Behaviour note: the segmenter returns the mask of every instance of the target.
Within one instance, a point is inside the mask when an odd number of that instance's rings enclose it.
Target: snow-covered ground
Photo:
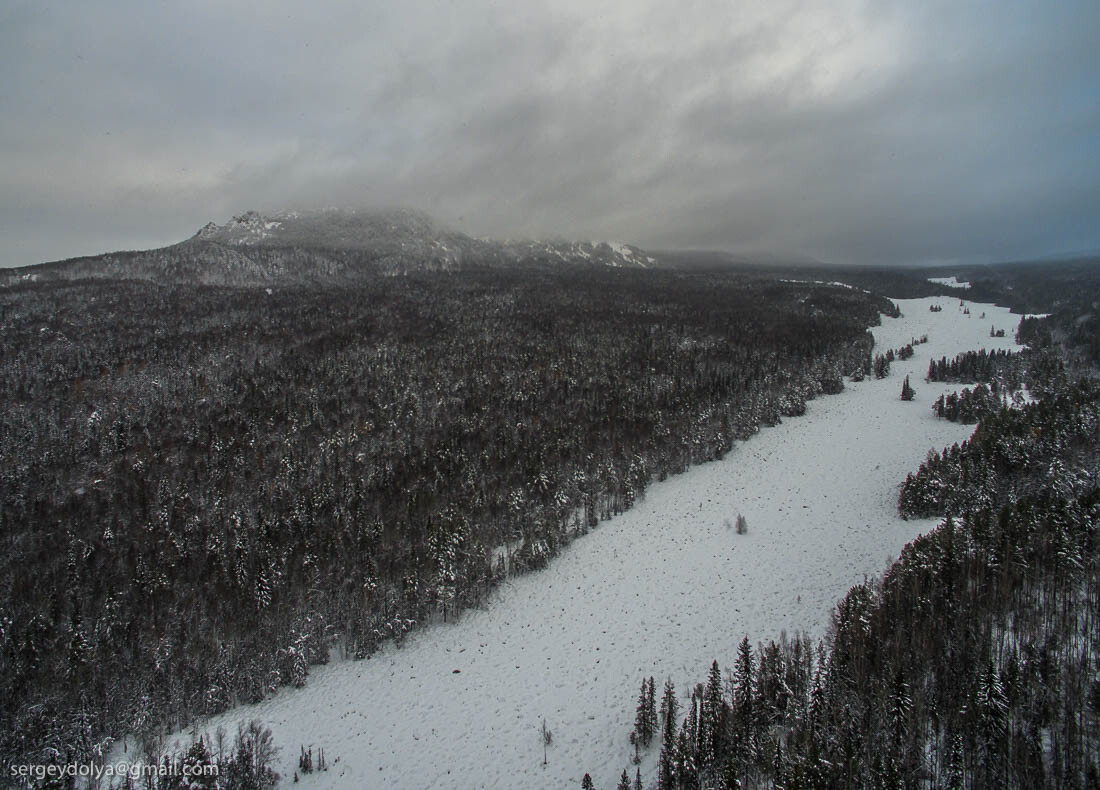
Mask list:
[[[969,289],[971,286],[970,282],[960,281],[954,276],[943,278],[928,278],[929,282],[940,284],[948,287],[962,289]]]
[[[850,290],[857,290],[866,293],[871,293],[865,289],[859,288],[843,282],[837,281],[808,280],[804,279],[788,279],[780,278],[779,282],[795,284],[810,284],[825,285],[844,288]]]
[[[436,625],[413,634],[401,650],[390,646],[367,661],[338,660],[313,670],[306,688],[285,690],[259,705],[240,707],[205,724],[235,732],[237,721],[255,718],[270,726],[281,750],[276,768],[290,787],[301,745],[324,748],[330,770],[300,777],[303,790],[318,788],[577,788],[585,770],[600,788],[614,787],[633,750],[628,741],[641,677],[672,678],[679,692],[702,679],[713,657],[730,664],[742,635],[756,642],[779,637],[781,630],[823,635],[834,603],[855,583],[881,572],[906,542],[936,522],[900,520],[894,508],[899,484],[931,450],[964,439],[973,428],[935,419],[929,405],[948,388],[923,382],[929,359],[979,348],[1012,348],[1017,317],[991,305],[973,305],[968,317],[953,299],[896,300],[905,315],[873,329],[880,352],[928,334],[911,359],[893,363],[889,378],[849,384],[843,393],[810,403],[805,417],[789,419],[738,446],[723,461],[704,465],[650,488],[644,501],[575,542],[547,570],[509,581],[488,609],[467,612],[458,623]],[[918,395],[913,403],[899,400],[901,382],[908,372]],[[540,729],[543,720],[554,735],[545,767]],[[653,746],[642,763],[643,774],[652,780],[657,749]],[[739,535],[729,526],[740,512],[747,518],[749,534]],[[989,338],[990,325],[1005,329],[1006,338]],[[943,304],[943,312],[929,313],[929,304]]]

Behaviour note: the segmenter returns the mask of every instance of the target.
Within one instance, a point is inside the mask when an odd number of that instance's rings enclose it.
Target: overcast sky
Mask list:
[[[476,235],[618,240],[655,248],[759,250],[861,264],[1003,260],[1100,249],[1100,1],[798,2],[783,0],[588,0],[494,1],[107,0],[91,3],[51,0],[2,0],[0,15],[0,267],[113,250],[162,246],[249,209],[398,205],[423,209],[455,228]]]

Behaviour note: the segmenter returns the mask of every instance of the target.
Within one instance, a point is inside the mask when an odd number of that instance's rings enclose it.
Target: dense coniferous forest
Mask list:
[[[977,352],[972,351],[961,354],[951,361],[944,358],[930,361],[926,381],[932,381],[972,383],[977,382],[990,382],[997,378],[1003,380],[1011,390],[1018,388],[1021,374],[1021,355],[1003,350],[989,352],[983,349]]]
[[[1021,353],[982,350],[963,353],[949,361],[945,358],[930,361],[926,381],[978,383],[973,387],[939,397],[932,407],[934,413],[941,418],[966,424],[973,424],[1012,403],[1019,405],[1025,401],[1020,387],[1026,387],[1031,397],[1039,397],[1048,392],[1051,382],[1061,381],[1065,374],[1065,366],[1060,354],[1056,353],[1049,344],[1041,342]],[[1034,333],[1027,329],[1017,331],[1017,342],[1025,343]]]
[[[20,283],[0,290],[0,398],[0,527],[5,541],[0,578],[0,765],[95,763],[114,737],[136,733],[154,758],[164,730],[307,681],[310,666],[337,654],[363,657],[421,623],[458,616],[463,608],[483,604],[504,574],[542,566],[573,538],[642,497],[648,483],[725,454],[760,427],[803,412],[807,399],[842,388],[842,376],[871,372],[869,325],[895,306],[858,290],[779,282],[762,276],[576,268],[560,270],[471,269],[464,272],[366,278],[342,287],[235,288],[102,280]]]
[[[837,606],[828,638],[815,646],[803,637],[752,648],[747,637],[736,656],[727,656],[725,674],[715,660],[705,682],[677,693],[666,683],[664,709],[687,713],[662,722],[658,770],[658,788],[995,788],[1100,788],[1100,563],[1097,558],[1097,519],[1100,514],[1100,385],[1090,379],[1074,381],[1057,371],[1041,380],[1042,401],[999,408],[982,418],[973,439],[932,456],[902,486],[898,508],[906,516],[948,516],[942,525],[908,545],[883,579],[855,586]],[[1037,367],[1050,372],[1049,360]]]

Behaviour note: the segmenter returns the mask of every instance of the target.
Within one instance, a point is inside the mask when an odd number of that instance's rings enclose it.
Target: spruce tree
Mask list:
[[[651,742],[656,726],[656,715],[654,703],[652,696],[652,679],[648,680],[643,678],[639,697],[636,709],[636,715],[633,734],[635,741],[644,747],[648,747]]]
[[[965,787],[964,770],[963,743],[962,736],[957,732],[949,732],[947,737],[948,747],[946,762],[946,777],[945,790],[961,790]]]
[[[755,662],[747,636],[742,639],[738,649],[738,655],[735,667],[734,688],[734,725],[741,758],[747,762],[751,760],[754,750],[754,726],[755,720],[753,703],[755,691],[754,681],[755,669]]]
[[[889,719],[892,741],[892,746],[895,752],[899,751],[907,736],[909,723],[909,716],[912,706],[912,700],[909,687],[905,680],[903,672],[899,669],[896,674],[893,688],[889,700]]]
[[[674,685],[670,678],[666,678],[660,708],[660,716],[661,734],[665,745],[669,744],[671,740],[675,738],[679,711],[679,705],[676,697]]]
[[[651,676],[648,682],[648,688],[646,698],[645,715],[645,719],[647,734],[647,739],[645,745],[648,747],[657,731],[659,723],[655,695],[655,679]]]
[[[695,790],[699,787],[698,776],[698,767],[696,759],[696,751],[686,720],[678,735],[676,755],[674,762],[675,779],[682,790]]]
[[[701,685],[698,685],[692,692],[688,714],[683,723],[681,729],[681,734],[685,733],[685,727],[692,756],[694,760],[699,740],[699,699],[701,692]]]
[[[187,790],[202,790],[215,787],[217,782],[217,769],[210,753],[205,744],[204,739],[201,737],[193,743],[182,760],[181,771],[190,784],[186,785]]]
[[[698,764],[701,769],[708,769],[714,766],[723,748],[723,735],[726,723],[725,704],[722,694],[722,679],[718,663],[715,659],[712,664],[703,696],[699,718],[699,747]]]
[[[1005,736],[1007,729],[1007,705],[998,674],[990,659],[985,670],[980,677],[977,694],[978,732],[978,742],[981,758],[980,764],[986,781],[992,786],[996,783],[1002,772],[1001,759],[1003,755]]]
[[[672,790],[676,785],[677,740],[674,734],[662,747],[658,759],[657,769],[658,779],[658,790]],[[636,778],[640,777],[639,773]]]

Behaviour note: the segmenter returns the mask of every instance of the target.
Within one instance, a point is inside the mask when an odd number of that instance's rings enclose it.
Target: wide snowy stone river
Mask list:
[[[743,635],[754,643],[801,631],[823,636],[834,604],[855,583],[882,572],[907,541],[932,527],[935,521],[902,521],[894,509],[899,485],[930,451],[966,438],[973,428],[935,419],[929,406],[947,387],[923,382],[929,359],[981,348],[1018,348],[1012,339],[1019,318],[998,307],[971,304],[968,317],[955,298],[946,298],[898,301],[904,315],[873,329],[878,353],[925,334],[930,338],[909,361],[894,363],[888,378],[847,385],[845,392],[810,402],[806,415],[763,430],[726,457],[650,487],[643,502],[573,543],[547,570],[508,581],[487,609],[467,612],[455,623],[432,626],[413,634],[401,649],[390,646],[367,661],[338,660],[312,670],[306,688],[284,690],[259,705],[240,707],[203,724],[208,731],[222,725],[232,735],[239,720],[258,719],[270,727],[281,750],[276,767],[289,787],[301,745],[324,748],[329,770],[302,777],[296,788],[364,789],[576,788],[587,770],[600,788],[614,787],[621,770],[630,766],[633,708],[642,676],[671,677],[680,692],[704,678],[712,658],[729,667]],[[907,372],[918,394],[914,402],[901,402],[898,392]],[[644,778],[654,779],[655,746],[641,763]],[[744,513],[750,530],[742,536],[726,525]],[[544,766],[542,720],[554,736]],[[1006,338],[989,338],[991,325],[1005,330]]]

